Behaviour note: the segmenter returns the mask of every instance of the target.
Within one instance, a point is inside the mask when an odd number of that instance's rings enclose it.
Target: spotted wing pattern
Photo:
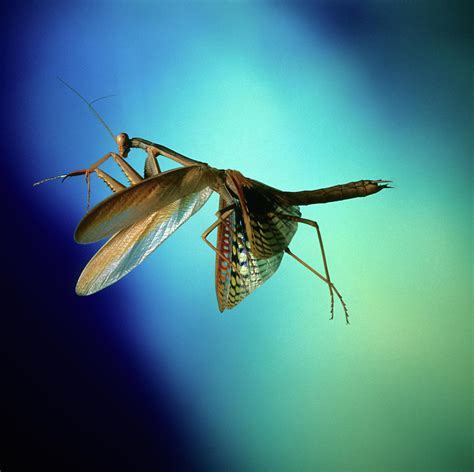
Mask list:
[[[297,222],[284,218],[285,215],[300,217],[301,213],[298,206],[292,205],[286,201],[282,192],[259,182],[245,177],[237,171],[228,171],[236,187],[241,207],[244,224],[252,249],[253,254],[257,259],[267,258],[279,254],[288,247],[297,229]]]
[[[198,192],[190,194],[149,215],[128,227],[119,231],[97,252],[84,269],[76,285],[76,294],[81,295],[90,295],[116,282],[127,274],[137,266],[178,228],[204,205],[212,193],[212,189],[208,187]]]
[[[235,203],[236,208],[224,221],[218,228],[217,246],[219,251],[233,263],[231,265],[220,256],[216,255],[216,290],[219,308],[221,312],[232,308],[242,301],[245,297],[259,287],[275,273],[281,262],[284,252],[265,258],[257,259],[253,253],[245,229],[240,208],[236,199]],[[221,197],[220,208],[226,207],[225,201]]]

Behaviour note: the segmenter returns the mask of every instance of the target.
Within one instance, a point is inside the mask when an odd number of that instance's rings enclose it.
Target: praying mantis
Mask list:
[[[118,152],[109,152],[90,167],[41,181],[36,184],[57,178],[66,178],[83,175],[87,181],[88,208],[90,199],[90,177],[94,172],[114,193],[88,211],[77,226],[74,236],[76,243],[86,244],[109,238],[84,268],[77,282],[76,291],[77,295],[91,295],[115,283],[136,267],[207,202],[213,192],[219,193],[219,207],[216,213],[217,218],[201,235],[202,239],[215,253],[215,284],[219,310],[231,309],[271,277],[278,269],[285,253],[292,257],[325,283],[329,289],[331,320],[334,315],[334,296],[338,298],[343,308],[347,324],[349,319],[347,306],[330,276],[321,233],[318,222],[301,217],[300,206],[326,203],[371,195],[390,187],[388,180],[362,180],[320,189],[295,192],[282,191],[245,176],[238,171],[217,169],[179,153],[162,145],[137,137],[131,138],[124,132],[114,135],[93,107],[74,89],[66,83],[93,111],[117,143]],[[298,223],[309,225],[315,230],[320,251],[324,273],[319,272],[291,251],[289,245],[297,230]],[[130,184],[128,188],[102,170],[100,166],[110,158],[122,169]],[[131,149],[141,149],[147,153],[143,178],[126,160]],[[160,156],[173,160],[182,166],[162,173],[158,162]],[[217,228],[217,241],[214,246],[207,237]]]

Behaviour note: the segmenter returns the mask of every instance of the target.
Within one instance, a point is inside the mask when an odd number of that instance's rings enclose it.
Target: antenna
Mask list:
[[[94,114],[96,117],[109,133],[114,141],[116,143],[115,136],[109,127],[100,115],[92,105],[94,103],[101,100],[115,95],[108,95],[94,100],[89,102],[75,89],[68,83],[60,77],[58,75],[57,79],[61,82],[79,97],[80,99],[86,103],[89,108]]]

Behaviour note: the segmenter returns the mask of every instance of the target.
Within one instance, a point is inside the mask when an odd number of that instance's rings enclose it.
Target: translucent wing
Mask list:
[[[249,294],[259,287],[275,273],[281,262],[284,252],[265,258],[257,259],[252,252],[249,240],[246,234],[241,212],[237,202],[237,208],[218,228],[217,246],[220,252],[232,262],[231,266],[217,254],[216,259],[216,291],[220,312],[232,308],[242,301]],[[220,206],[221,210],[226,206],[226,202],[221,197]]]
[[[200,165],[174,169],[144,180],[137,184],[116,193],[101,202],[89,211],[80,222],[75,233],[75,240],[80,243],[91,243],[112,235],[123,229],[148,217],[153,213],[188,195],[199,192],[212,184],[215,177],[213,172],[208,166]]]
[[[283,215],[301,216],[298,206],[292,205],[286,200],[282,192],[259,182],[245,177],[237,171],[227,171],[236,188],[242,212],[243,221],[253,254],[258,259],[264,259],[279,254],[287,248],[297,229],[297,222],[285,219]]]
[[[81,295],[90,295],[116,282],[127,274],[137,266],[179,227],[201,208],[211,195],[212,191],[209,187],[177,200],[120,231],[116,234],[97,252],[84,269],[76,285],[76,294]]]

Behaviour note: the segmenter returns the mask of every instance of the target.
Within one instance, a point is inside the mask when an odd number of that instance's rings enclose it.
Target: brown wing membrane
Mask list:
[[[245,177],[238,171],[227,171],[236,188],[241,206],[243,219],[247,236],[249,240],[253,255],[258,259],[267,258],[278,254],[287,248],[297,229],[297,222],[285,219],[283,215],[301,216],[298,206],[293,205],[287,200],[282,192],[259,182]]]
[[[274,274],[280,265],[283,256],[283,252],[267,258],[257,259],[252,252],[249,240],[246,234],[241,212],[237,201],[236,210],[230,214],[218,228],[217,246],[220,252],[232,262],[231,266],[217,254],[216,259],[216,292],[220,311],[233,308]],[[220,203],[220,210],[226,206],[225,200],[221,198]]]
[[[79,243],[91,243],[112,235],[117,232],[149,216],[153,213],[188,195],[199,192],[211,185],[215,177],[210,167],[200,165],[180,168],[171,170],[145,180],[133,186],[112,195],[91,209],[80,222],[75,233],[75,240]]]
[[[90,295],[118,281],[136,267],[178,228],[203,206],[213,192],[209,187],[199,192],[188,195],[178,200],[115,234],[95,255],[84,269],[76,285],[76,294],[81,295]]]

